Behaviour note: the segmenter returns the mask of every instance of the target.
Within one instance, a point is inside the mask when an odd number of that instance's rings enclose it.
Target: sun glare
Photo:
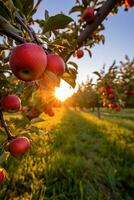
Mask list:
[[[55,95],[57,98],[58,99],[63,102],[64,101],[70,96],[74,93],[74,89],[70,88],[68,84],[63,81],[62,80],[59,88],[56,87],[55,91]]]

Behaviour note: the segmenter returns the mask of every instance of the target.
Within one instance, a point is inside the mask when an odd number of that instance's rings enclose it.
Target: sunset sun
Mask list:
[[[62,80],[59,88],[56,87],[55,92],[55,94],[56,98],[63,102],[64,101],[70,96],[74,93],[74,89],[70,88],[68,84],[67,84],[63,81]]]

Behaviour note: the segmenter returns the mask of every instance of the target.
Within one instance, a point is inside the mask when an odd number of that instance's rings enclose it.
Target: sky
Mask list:
[[[106,68],[112,64],[113,60],[116,60],[118,64],[120,60],[124,60],[125,55],[127,55],[131,58],[133,58],[134,56],[134,7],[132,8],[127,12],[124,11],[124,7],[122,7],[121,9],[120,7],[118,14],[114,16],[110,16],[107,18],[109,19],[104,21],[105,26],[106,28],[104,32],[105,38],[106,40],[104,46],[103,44],[97,45],[93,48],[91,49],[92,53],[92,58],[90,58],[87,52],[85,52],[85,56],[83,58],[79,59],[74,59],[72,56],[70,60],[71,60],[75,61],[78,65],[79,67],[79,71],[77,79],[79,83],[86,79],[88,75],[92,77],[96,78],[94,74],[93,76],[93,71],[100,70],[104,64],[106,64]],[[67,15],[71,7],[73,7],[75,0],[43,0],[36,15],[37,17],[42,18],[44,17],[44,9],[48,10],[50,15],[54,15],[60,13],[60,11],[63,11]],[[73,15],[70,16],[73,17]]]

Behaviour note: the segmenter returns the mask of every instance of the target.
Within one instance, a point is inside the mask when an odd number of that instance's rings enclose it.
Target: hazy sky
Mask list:
[[[78,59],[80,60],[72,58],[74,60],[78,63],[79,67],[78,83],[79,82],[83,81],[81,80],[86,80],[87,74],[93,76],[92,72],[98,70],[102,67],[104,63],[108,66],[112,63],[115,58],[118,64],[119,60],[123,60],[125,55],[127,54],[130,58],[134,57],[134,8],[132,8],[127,12],[125,12],[123,6],[119,11],[117,15],[113,16],[109,16],[108,18],[109,19],[104,21],[106,28],[104,32],[106,39],[105,45],[96,45],[92,50],[92,54],[93,54],[92,58],[89,57],[87,52],[84,57],[85,58]],[[49,11],[50,15],[58,14],[61,10],[62,11],[67,14],[68,14],[69,9],[74,5],[75,1],[76,0],[43,0],[36,15],[38,17],[43,18],[44,14],[44,9],[46,9]]]

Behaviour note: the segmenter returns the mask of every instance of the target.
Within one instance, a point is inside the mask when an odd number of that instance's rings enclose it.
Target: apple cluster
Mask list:
[[[120,104],[116,102],[116,93],[112,86],[110,84],[106,84],[105,86],[101,88],[101,94],[103,101],[103,107],[111,109],[117,111],[115,112],[119,112],[121,109],[120,105],[118,105]]]
[[[65,64],[63,59],[58,55],[53,53],[51,54],[47,54],[43,48],[39,45],[32,43],[28,42],[30,43],[26,43],[19,45],[14,48],[10,54],[9,60],[9,64],[12,72],[19,80],[27,82],[26,83],[26,84],[32,81],[39,81],[43,80],[43,84],[47,84],[46,75],[46,71],[54,74],[59,77],[64,73],[65,69]],[[30,147],[30,141],[28,138],[24,137],[11,137],[9,140],[7,150],[9,151],[12,156],[16,157],[21,155],[27,152]],[[12,113],[14,112],[23,111],[23,109],[21,103],[21,99],[16,95],[12,94],[3,97],[0,103],[0,106],[1,112],[8,112]],[[39,110],[35,107],[31,107],[31,109],[27,116],[30,120],[39,116],[40,114]],[[50,116],[54,116],[54,113],[52,109],[52,105],[48,104],[47,103],[44,107],[44,112]],[[6,174],[5,170],[2,167],[0,170],[0,183],[3,183],[6,178]]]

